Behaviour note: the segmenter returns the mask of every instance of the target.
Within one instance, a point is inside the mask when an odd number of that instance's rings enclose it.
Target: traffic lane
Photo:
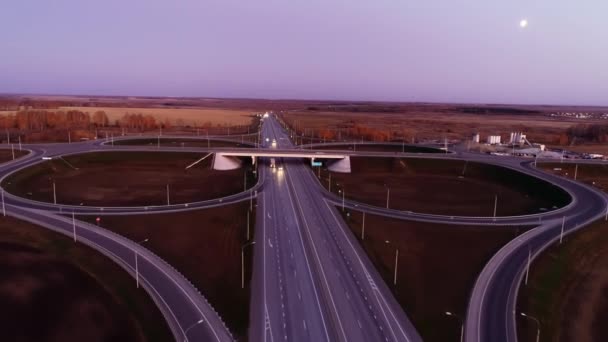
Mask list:
[[[303,341],[320,341],[329,340],[325,319],[326,315],[321,305],[317,290],[317,278],[313,276],[308,256],[305,251],[301,231],[302,227],[295,210],[291,192],[286,183],[284,171],[275,175],[278,181],[276,188],[278,201],[277,206],[283,208],[282,215],[283,222],[281,222],[282,232],[285,232],[283,239],[282,258],[286,262],[285,276],[287,283],[287,300],[290,307],[289,313],[294,315],[291,319],[293,330],[296,334],[295,339]]]
[[[318,265],[325,284],[325,293],[328,298],[329,307],[333,315],[335,328],[339,339],[346,341],[352,341],[385,340],[380,327],[370,318],[373,314],[363,302],[358,286],[351,286],[351,282],[359,282],[359,279],[352,279],[351,261],[344,259],[343,248],[335,242],[331,234],[331,227],[326,220],[327,214],[320,205],[323,201],[314,201],[310,191],[301,172],[306,170],[303,165],[299,165],[296,177],[292,178],[296,190],[304,194],[303,196],[298,196],[308,223],[307,228],[310,235],[310,241],[318,256]],[[366,324],[364,334],[357,322]]]
[[[422,340],[387,286],[346,224],[339,216],[337,209],[323,201],[318,207],[327,230],[337,247],[331,250],[340,252],[343,268],[341,273],[351,277],[352,281],[347,281],[343,276],[342,283],[345,288],[350,288],[351,293],[360,293],[352,301],[357,308],[356,312],[361,313],[367,312],[368,314],[359,316],[361,321],[366,321],[363,326],[378,326],[378,332],[367,328],[365,332],[371,334],[365,338],[371,340],[378,339],[400,341],[418,341]],[[318,188],[313,187],[317,180],[310,169],[303,167],[302,172],[302,177],[308,184],[307,188],[311,197],[316,191],[318,196]],[[360,327],[362,322],[357,322]]]

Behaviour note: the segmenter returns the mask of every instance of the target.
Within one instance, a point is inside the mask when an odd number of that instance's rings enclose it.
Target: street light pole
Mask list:
[[[531,262],[531,250],[529,249],[528,259],[526,269],[525,281],[525,285],[527,285],[528,281],[529,274],[529,270]]]
[[[385,185],[387,189],[386,205],[386,208],[389,209],[389,203],[390,189],[389,187]]]
[[[575,168],[574,179],[575,180],[577,179],[578,165],[579,164],[575,164]]]
[[[561,244],[563,239],[564,230],[565,222],[565,217],[566,219],[565,215],[562,220],[562,224],[561,228],[559,244]]]
[[[496,219],[497,209],[497,195],[495,195],[494,209],[493,214],[494,220]]]
[[[329,171],[329,175],[328,186],[328,190],[331,194],[331,171]]]
[[[253,245],[257,242],[253,241],[248,243],[247,243],[241,247],[241,261],[242,269],[241,274],[242,282],[241,280],[242,289],[244,289],[244,281],[245,283],[244,277],[245,279],[244,270],[244,250],[247,246],[252,245]]]
[[[363,212],[362,225],[361,239],[364,240],[365,228],[365,212]]]
[[[461,327],[460,338],[460,342],[463,342],[464,338],[464,325],[462,319],[458,316],[451,312],[448,311],[444,313],[448,316],[450,316],[456,318],[459,322]]]
[[[246,238],[247,242],[249,240],[250,232],[250,211],[247,211],[247,225],[246,234]]]
[[[4,190],[2,187],[1,191],[2,203],[3,216],[6,216],[6,212],[4,198]]]
[[[74,211],[72,211],[72,215],[73,231],[73,236],[74,242],[77,242],[76,227],[75,220],[75,216]]]
[[[139,280],[138,261],[138,254],[136,249],[134,249],[135,257],[135,264],[136,282],[136,287],[139,288]],[[147,238],[139,242],[137,243],[140,244],[144,243],[148,241],[148,238]]]
[[[398,284],[397,283],[397,279],[398,263],[399,250],[397,247],[395,255],[394,277],[394,285]]]
[[[184,331],[184,342],[188,342],[187,333],[193,328],[197,325],[204,322],[203,318],[202,320],[201,318],[200,320],[194,323]]]
[[[53,182],[53,197],[55,206],[57,204],[56,193],[56,185],[54,179]]]
[[[170,199],[169,184],[167,184],[166,188],[167,206],[171,205],[170,204]]]
[[[529,319],[534,321],[536,323],[537,327],[536,342],[539,342],[540,336],[540,321],[536,318],[527,314],[520,312],[521,316],[523,316]]]

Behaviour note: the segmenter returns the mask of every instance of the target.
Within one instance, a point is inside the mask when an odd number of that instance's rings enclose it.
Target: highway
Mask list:
[[[280,160],[277,165],[284,169],[266,173],[265,185],[258,204],[254,269],[259,270],[254,273],[252,299],[250,339],[260,341],[422,341],[417,333],[369,260],[340,217],[336,209],[322,199],[322,194],[309,168],[299,160]],[[273,120],[265,120],[262,136],[277,140],[277,149],[286,150],[293,147],[284,130]]]
[[[249,339],[256,341],[421,341],[420,337],[402,309],[342,219],[336,205],[342,205],[342,199],[326,191],[307,165],[299,157],[304,151],[292,145],[286,132],[274,118],[268,118],[262,126],[262,136],[278,141],[276,150],[264,145],[254,148],[216,148],[107,145],[101,140],[69,144],[48,144],[22,145],[32,153],[13,161],[0,165],[0,178],[42,161],[42,157],[58,158],[72,154],[109,151],[216,152],[260,154],[259,181],[253,188],[241,193],[214,200],[165,206],[133,207],[99,207],[58,205],[33,201],[4,193],[7,214],[48,228],[72,237],[75,227],[79,241],[89,245],[112,259],[130,273],[134,272],[134,252],[138,253],[142,287],[151,295],[167,320],[176,340],[183,340],[185,330],[200,319],[204,321],[188,332],[189,341],[226,341],[232,339],[230,333],[211,306],[190,282],[176,270],[142,246],[101,228],[56,214],[122,215],[169,212],[208,208],[257,198],[255,244],[249,247],[254,251]],[[461,224],[493,226],[516,225],[539,226],[528,231],[506,245],[489,261],[480,274],[471,293],[465,321],[465,341],[516,341],[515,305],[518,291],[527,262],[559,237],[563,221],[565,235],[605,215],[608,205],[605,194],[592,187],[537,170],[530,159],[494,156],[464,152],[423,154],[418,153],[312,150],[309,155],[332,153],[348,156],[455,159],[494,164],[513,169],[542,179],[562,188],[570,194],[572,202],[564,208],[539,214],[508,217],[466,217],[424,214],[376,207],[345,199],[345,207],[370,213],[408,220],[433,222],[456,225]],[[269,167],[268,157],[277,153],[286,158],[276,158],[281,169]],[[585,160],[579,163],[603,163]]]

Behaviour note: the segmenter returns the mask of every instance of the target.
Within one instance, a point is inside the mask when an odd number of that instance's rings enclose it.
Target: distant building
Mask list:
[[[491,135],[487,137],[487,143],[493,145],[502,143],[501,142],[501,136],[499,135]]]
[[[474,133],[476,134],[473,134],[472,138],[472,142],[475,143],[479,143],[480,141],[480,134],[478,133]]]
[[[509,144],[513,144],[522,145],[525,143],[526,139],[526,135],[523,134],[523,132],[511,132],[510,135]]]

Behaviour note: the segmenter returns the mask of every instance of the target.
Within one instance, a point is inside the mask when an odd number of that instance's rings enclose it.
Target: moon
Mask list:
[[[526,28],[528,26],[528,22],[527,19],[522,19],[519,24],[520,27],[522,28]]]

